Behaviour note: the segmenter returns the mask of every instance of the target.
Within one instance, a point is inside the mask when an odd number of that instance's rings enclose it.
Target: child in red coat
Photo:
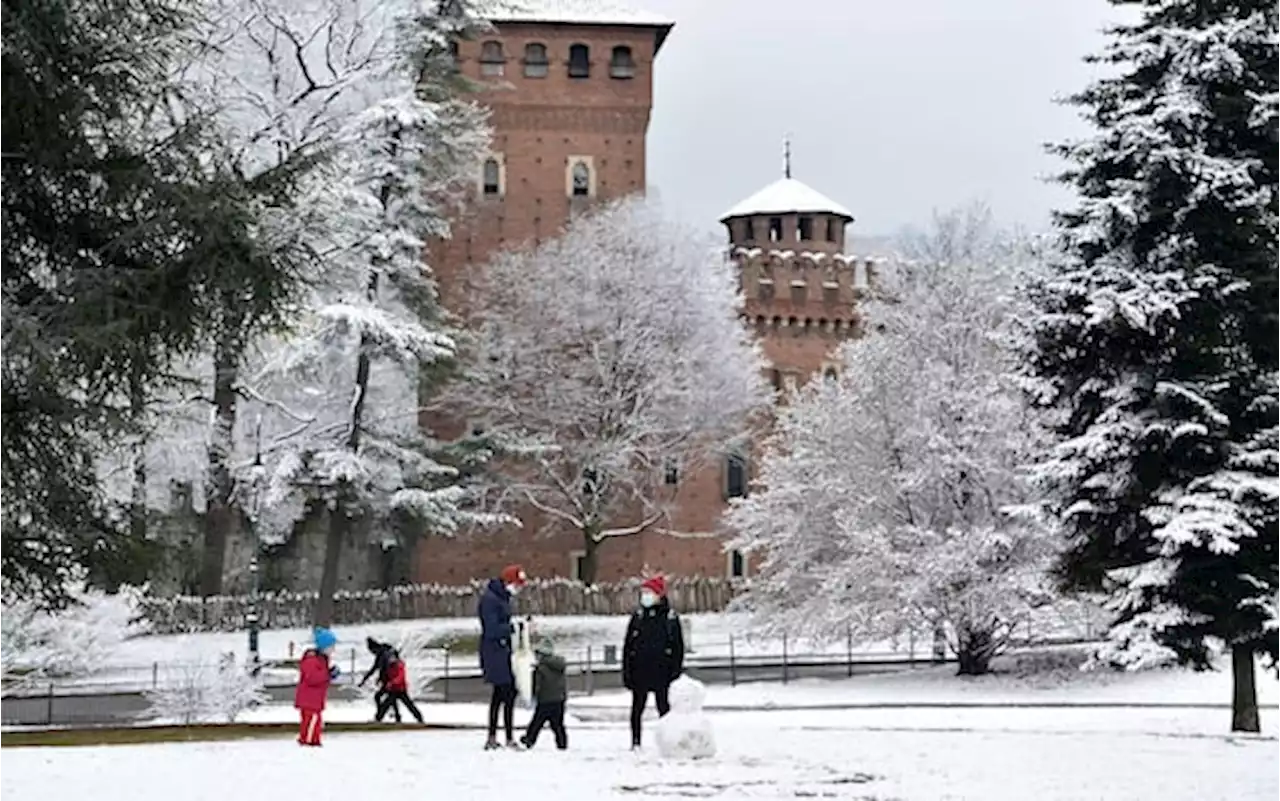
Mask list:
[[[336,679],[340,671],[336,664],[331,664],[330,657],[336,644],[336,637],[329,629],[317,628],[314,634],[315,647],[304,652],[299,664],[300,670],[299,680],[295,693],[295,706],[300,712],[299,744],[306,746],[321,746],[322,714],[326,704],[328,688],[331,682]]]

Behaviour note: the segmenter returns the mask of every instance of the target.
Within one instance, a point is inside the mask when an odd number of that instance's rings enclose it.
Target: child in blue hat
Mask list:
[[[321,746],[322,714],[326,704],[328,688],[340,673],[338,666],[330,661],[338,638],[329,629],[317,627],[313,634],[314,647],[304,652],[299,663],[300,675],[295,694],[295,706],[300,712],[299,744],[306,746]]]

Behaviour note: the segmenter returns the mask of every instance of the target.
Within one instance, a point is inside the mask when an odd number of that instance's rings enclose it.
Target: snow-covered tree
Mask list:
[[[221,591],[228,540],[242,512],[236,504],[236,468],[244,456],[244,433],[238,427],[240,405],[256,395],[242,376],[260,338],[294,324],[301,293],[319,279],[329,258],[334,226],[344,227],[345,198],[328,171],[343,148],[342,136],[369,103],[372,91],[393,61],[395,26],[400,14],[408,13],[408,4],[352,0],[323,0],[303,4],[286,0],[212,0],[205,18],[203,56],[188,68],[184,111],[216,119],[221,140],[208,156],[212,172],[228,174],[229,190],[256,198],[249,215],[227,230],[221,260],[282,277],[277,294],[259,292],[252,284],[230,288],[218,297],[221,314],[207,350],[206,401],[213,408],[205,447],[207,462],[202,496],[205,526],[200,593],[207,595]],[[358,219],[337,235],[355,236]]]
[[[949,633],[961,674],[982,674],[1024,613],[1048,599],[1046,571],[1053,553],[1053,533],[1026,505],[1035,498],[1020,465],[1034,455],[1043,439],[1041,425],[1024,400],[1017,377],[1016,325],[1022,306],[1013,292],[1033,262],[1026,243],[1000,235],[980,208],[940,216],[935,231],[912,238],[907,256],[882,277],[882,296],[862,308],[867,335],[843,348],[840,378],[809,383],[779,414],[774,435],[767,441],[756,492],[732,506],[725,523],[736,535],[729,547],[759,553],[764,561],[740,604],[769,628],[821,638],[853,634],[871,640],[939,630]]]
[[[1211,664],[1211,643],[1225,642],[1234,664],[1233,729],[1258,731],[1254,667],[1256,654],[1276,655],[1278,453],[1277,227],[1277,9],[1273,2],[1210,4],[1188,0],[1150,0],[1133,23],[1113,27],[1109,47],[1093,60],[1111,65],[1113,71],[1070,100],[1097,129],[1092,137],[1056,148],[1070,164],[1062,180],[1080,194],[1078,205],[1058,217],[1064,257],[1034,290],[1039,316],[1031,362],[1043,403],[1058,412],[1060,441],[1040,471],[1069,539],[1061,571],[1072,587],[1108,590],[1118,614],[1110,657],[1137,666],[1165,656],[1203,669]]]
[[[220,658],[200,660],[168,667],[156,687],[145,691],[144,695],[148,702],[148,711],[156,718],[188,725],[204,722],[220,722],[233,723],[242,712],[269,700],[260,678],[254,676],[248,665],[240,666],[235,663],[233,653]]]
[[[765,403],[761,357],[740,320],[734,269],[712,244],[642,200],[630,198],[574,219],[562,235],[530,250],[501,254],[485,267],[468,304],[478,343],[467,381],[460,384],[456,402],[505,455],[507,480],[498,500],[529,506],[551,524],[582,532],[585,555],[582,580],[593,582],[599,545],[610,539],[639,533],[663,519],[663,469],[672,462],[689,472],[748,434],[752,415]]]
[[[489,134],[481,108],[455,92],[449,42],[478,23],[461,4],[449,3],[436,10],[429,4],[396,27],[397,55],[367,91],[379,93],[344,129],[341,172],[328,175],[332,186],[342,190],[346,201],[334,221],[329,271],[296,330],[279,343],[261,377],[269,395],[281,402],[267,413],[290,409],[283,425],[305,422],[280,448],[272,469],[268,507],[293,501],[297,509],[321,503],[328,509],[329,530],[315,623],[328,625],[337,584],[340,550],[356,518],[371,520],[385,548],[407,545],[397,532],[452,534],[462,522],[481,519],[463,507],[469,492],[460,480],[461,464],[442,457],[441,446],[425,436],[418,420],[422,382],[455,356],[456,338],[445,321],[432,274],[425,262],[426,239],[448,235],[447,213],[488,144]]]

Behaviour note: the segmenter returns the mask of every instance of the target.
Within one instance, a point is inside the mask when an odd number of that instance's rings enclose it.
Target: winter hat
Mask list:
[[[666,594],[666,585],[665,578],[660,574],[649,578],[642,583],[641,588],[649,590],[659,597],[664,597]]]
[[[522,586],[527,582],[527,576],[523,568],[518,564],[512,564],[504,568],[501,572],[500,577],[502,582],[507,585]]]
[[[367,647],[370,652],[376,653],[379,649],[381,645],[377,640],[372,637],[367,637],[366,639]]]
[[[317,649],[323,651],[336,645],[337,639],[333,632],[327,628],[317,627],[314,632],[313,639]]]

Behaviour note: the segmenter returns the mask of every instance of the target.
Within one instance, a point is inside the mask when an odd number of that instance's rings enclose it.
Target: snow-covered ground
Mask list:
[[[890,710],[711,712],[720,751],[714,759],[698,762],[662,762],[653,751],[651,725],[645,751],[630,754],[625,723],[570,724],[570,750],[561,754],[542,741],[533,753],[483,752],[481,731],[400,731],[330,734],[323,749],[301,749],[287,738],[205,743],[70,748],[5,748],[0,796],[15,801],[90,795],[98,801],[145,801],[178,797],[188,801],[276,801],[283,796],[322,799],[417,797],[457,799],[519,798],[523,801],[562,801],[566,799],[790,799],[805,798],[919,801],[954,799],[1064,801],[1110,799],[1129,801],[1272,801],[1280,790],[1276,741],[1272,738],[1226,737],[1223,713],[1203,710],[1091,710],[1087,716],[1042,709],[962,710]],[[480,720],[480,707],[456,708]],[[1275,713],[1267,713],[1267,727],[1274,736]],[[722,690],[711,688],[710,704]]]
[[[212,660],[231,652],[242,662],[248,655],[247,632],[141,636],[122,643],[96,675],[58,685],[83,691],[147,687],[164,680],[166,667]],[[821,654],[837,658],[847,655],[850,645],[842,637],[827,643],[796,641],[784,643],[778,638],[757,636],[744,616],[724,614],[699,614],[687,616],[692,662],[705,658],[724,658],[732,652],[737,658],[781,657],[785,649],[791,656]],[[334,627],[339,640],[336,659],[348,673],[368,661],[365,637],[398,642],[410,634],[421,640],[476,636],[480,630],[474,618],[441,618],[397,621]],[[628,620],[627,616],[565,616],[534,618],[535,633],[549,636],[570,662],[602,663],[604,647],[621,643]],[[1018,634],[1039,639],[1077,639],[1098,634],[1097,613],[1081,605],[1068,605],[1044,611]],[[259,642],[261,657],[268,662],[296,658],[311,638],[308,628],[262,631]],[[894,642],[854,643],[853,653],[864,658],[894,658],[923,657],[930,652],[931,642],[923,636]],[[411,667],[417,676],[443,671],[446,653],[442,650],[420,652]],[[464,651],[449,656],[449,671],[457,676],[479,671],[474,652]],[[271,679],[288,680],[293,674],[288,670]]]

